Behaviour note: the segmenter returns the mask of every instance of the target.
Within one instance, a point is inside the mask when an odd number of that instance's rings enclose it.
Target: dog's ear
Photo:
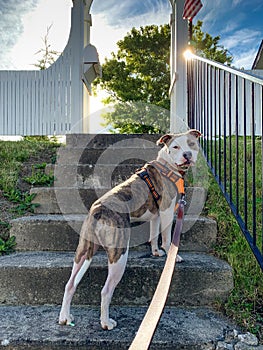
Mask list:
[[[195,129],[191,129],[187,132],[190,134],[196,137],[197,138],[201,137],[202,136],[201,132]]]
[[[170,139],[171,141],[172,135],[170,134],[165,134],[167,135],[163,135],[159,140],[157,140],[156,144],[159,145],[167,144]]]

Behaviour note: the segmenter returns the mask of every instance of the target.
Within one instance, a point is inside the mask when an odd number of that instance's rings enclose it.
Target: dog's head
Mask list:
[[[167,134],[163,136],[157,141],[157,145],[163,145],[163,148],[159,151],[158,157],[163,159],[174,166],[180,171],[185,171],[192,165],[196,162],[199,149],[198,139],[201,135],[200,131],[192,129],[185,133],[179,134]]]

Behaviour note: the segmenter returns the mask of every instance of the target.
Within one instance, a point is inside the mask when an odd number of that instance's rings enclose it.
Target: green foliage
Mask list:
[[[139,30],[134,28],[121,40],[117,44],[119,48],[117,54],[112,53],[112,59],[107,59],[103,67],[103,78],[96,83],[111,94],[108,102],[115,102],[138,101],[155,104],[164,108],[169,109],[169,99],[168,92],[170,83],[169,70],[169,58],[170,30],[168,25],[160,26],[153,25],[142,27]]]
[[[45,173],[46,163],[41,163],[43,164],[37,164],[32,166],[32,172],[31,176],[25,177],[24,180],[33,186],[39,185],[42,186],[52,186],[54,182],[54,176],[51,172],[48,174]]]
[[[110,96],[102,101],[106,104],[114,104],[115,111],[106,113],[104,117],[107,125],[111,125],[115,131],[122,133],[157,133],[169,130],[169,117],[161,112],[163,109],[169,111],[170,107],[169,93],[170,83],[170,69],[169,65],[170,49],[170,27],[168,24],[159,26],[153,25],[149,25],[138,29],[134,28],[121,40],[117,42],[118,48],[117,54],[112,53],[111,58],[107,59],[102,67],[103,74],[101,79],[97,79],[94,83],[96,87],[107,91]],[[202,22],[198,21],[197,25],[193,27],[193,44],[198,54],[210,59],[229,64],[232,62],[232,57],[228,55],[228,51],[219,45],[220,36],[214,38],[210,35],[201,31]],[[145,108],[139,114],[136,103],[143,103],[149,106],[153,105],[159,107],[160,111],[154,116]]]
[[[143,107],[141,113],[137,105],[132,105],[136,109],[131,108],[131,102],[138,102],[150,105],[154,105],[164,109],[169,110],[170,103],[169,98],[170,75],[169,68],[170,29],[168,25],[159,26],[153,25],[138,28],[134,28],[121,40],[117,44],[119,48],[117,54],[112,53],[112,57],[106,61],[103,67],[103,75],[101,79],[96,81],[94,85],[99,85],[101,89],[106,90],[109,94],[108,99],[104,100],[105,104],[115,103],[115,112],[105,115],[106,122],[111,125],[120,132],[130,132],[135,133],[142,132],[158,132],[161,130],[168,130],[169,126],[169,120],[160,113],[158,117],[154,117],[155,121],[150,118],[151,113],[147,108]],[[120,113],[120,117],[118,121],[118,113]],[[143,123],[141,127],[137,124]]]
[[[49,150],[55,153],[55,149],[59,145],[54,143],[44,141],[31,143],[33,141],[24,140],[15,142],[9,141],[0,141],[0,188],[3,192],[8,193],[13,190],[17,188],[18,182],[19,173],[21,169],[22,164],[27,161],[30,157],[34,157],[41,152],[45,152]]]
[[[33,204],[32,201],[35,195],[30,195],[29,192],[19,189],[19,178],[23,163],[27,162],[31,158],[39,157],[39,154],[44,154],[49,153],[53,157],[57,146],[59,145],[49,141],[38,141],[34,139],[27,138],[17,142],[6,141],[8,142],[0,141],[0,191],[8,201],[17,204],[12,210],[16,216],[18,215],[22,215],[27,212],[33,212],[37,204]],[[38,183],[51,185],[54,178],[51,174],[44,174],[44,169],[47,163],[38,164],[35,169],[34,167],[35,174],[32,174],[31,182]]]
[[[36,204],[33,204],[32,201],[35,198],[36,194],[31,194],[28,192],[22,192],[17,189],[12,189],[12,190],[6,193],[4,191],[4,197],[8,199],[10,202],[18,204],[18,205],[13,208],[12,211],[18,215],[22,215],[26,213],[27,212],[34,212],[34,209],[40,205]]]
[[[199,20],[196,25],[193,26],[193,33],[192,40],[191,44],[195,50],[196,54],[202,57],[219,62],[224,64],[231,65],[233,59],[232,55],[229,54],[228,50],[221,45],[219,46],[220,36],[213,37],[209,34],[202,31],[202,26],[203,22]]]
[[[163,133],[168,132],[169,118],[170,118],[169,113],[167,110],[154,105],[150,105],[145,103],[139,102],[123,102],[115,105],[114,111],[110,113],[106,113],[104,116],[105,122],[106,120],[105,126],[109,124],[114,128],[113,130],[114,132],[131,134],[129,133],[146,133],[150,134],[157,133]]]
[[[23,139],[24,141],[33,142],[48,142],[49,140],[48,136],[24,136]]]
[[[4,239],[0,238],[0,256],[2,255],[9,254],[13,252],[16,245],[15,238],[15,236],[13,236],[6,240],[2,240]]]

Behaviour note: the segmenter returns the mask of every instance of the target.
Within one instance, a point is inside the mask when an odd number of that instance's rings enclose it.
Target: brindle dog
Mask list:
[[[89,213],[82,226],[79,243],[76,251],[74,263],[70,279],[66,285],[59,321],[60,325],[67,325],[73,323],[73,318],[69,311],[73,295],[80,281],[87,270],[97,249],[101,246],[106,250],[108,257],[108,276],[101,293],[101,325],[103,329],[111,330],[117,325],[116,321],[109,317],[109,307],[114,290],[122,278],[126,265],[128,255],[131,221],[150,221],[150,239],[153,256],[161,256],[168,251],[171,241],[171,229],[175,205],[178,199],[177,187],[154,166],[154,161],[144,166],[159,197],[155,200],[145,181],[135,174],[123,183],[117,186],[98,199],[92,206]],[[196,130],[191,130],[182,134],[166,134],[157,141],[157,145],[163,145],[158,154],[156,161],[167,168],[172,173],[179,177],[183,175],[191,165],[195,163],[199,149],[198,140],[201,134]],[[162,235],[162,247],[158,248],[158,237],[160,230]],[[177,255],[177,261],[182,261],[181,257]]]

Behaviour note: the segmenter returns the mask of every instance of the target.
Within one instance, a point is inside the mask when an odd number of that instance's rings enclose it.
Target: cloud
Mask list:
[[[253,63],[255,59],[257,52],[257,50],[253,49],[243,52],[240,53],[237,58],[235,58],[233,62],[233,66],[239,69],[243,68],[246,69],[251,69]]]
[[[1,47],[0,56],[0,62],[1,64],[0,68],[5,69],[6,67],[10,67],[9,59],[8,55],[10,51],[16,43],[17,40],[22,33],[23,29],[22,17],[27,13],[35,9],[37,5],[39,0],[25,0],[20,2],[15,0],[10,0],[8,1],[4,0],[0,0],[0,43]]]
[[[121,26],[133,23],[134,18],[138,18],[145,19],[145,17],[153,15],[160,17],[160,14],[166,13],[167,21],[169,20],[169,13],[171,12],[171,8],[169,0],[124,0],[109,0],[105,1],[94,1],[92,7],[91,12],[97,15],[104,15],[109,25],[114,26]]]
[[[95,1],[91,9],[92,19],[91,38],[91,42],[94,43],[98,50],[101,62],[103,62],[105,57],[110,57],[112,52],[116,52],[118,48],[117,45],[117,41],[121,40],[134,27],[139,28],[137,27],[154,24],[160,25],[161,24],[169,23],[170,19],[171,8],[169,0],[143,0],[145,1],[137,0],[133,1],[129,0],[108,0],[103,2]]]
[[[229,35],[223,39],[222,40],[223,45],[229,49],[230,50],[234,48],[237,48],[246,46],[246,47],[250,46],[254,44],[257,45],[257,44],[260,40],[261,36],[261,32],[254,30],[246,28],[238,30],[237,30],[232,34]]]
[[[240,29],[235,31],[231,34],[222,38],[221,42],[231,53],[234,57],[233,65],[238,68],[250,69],[253,63],[256,56],[258,44],[260,43],[261,39],[261,32],[253,29],[243,28],[245,29]]]

